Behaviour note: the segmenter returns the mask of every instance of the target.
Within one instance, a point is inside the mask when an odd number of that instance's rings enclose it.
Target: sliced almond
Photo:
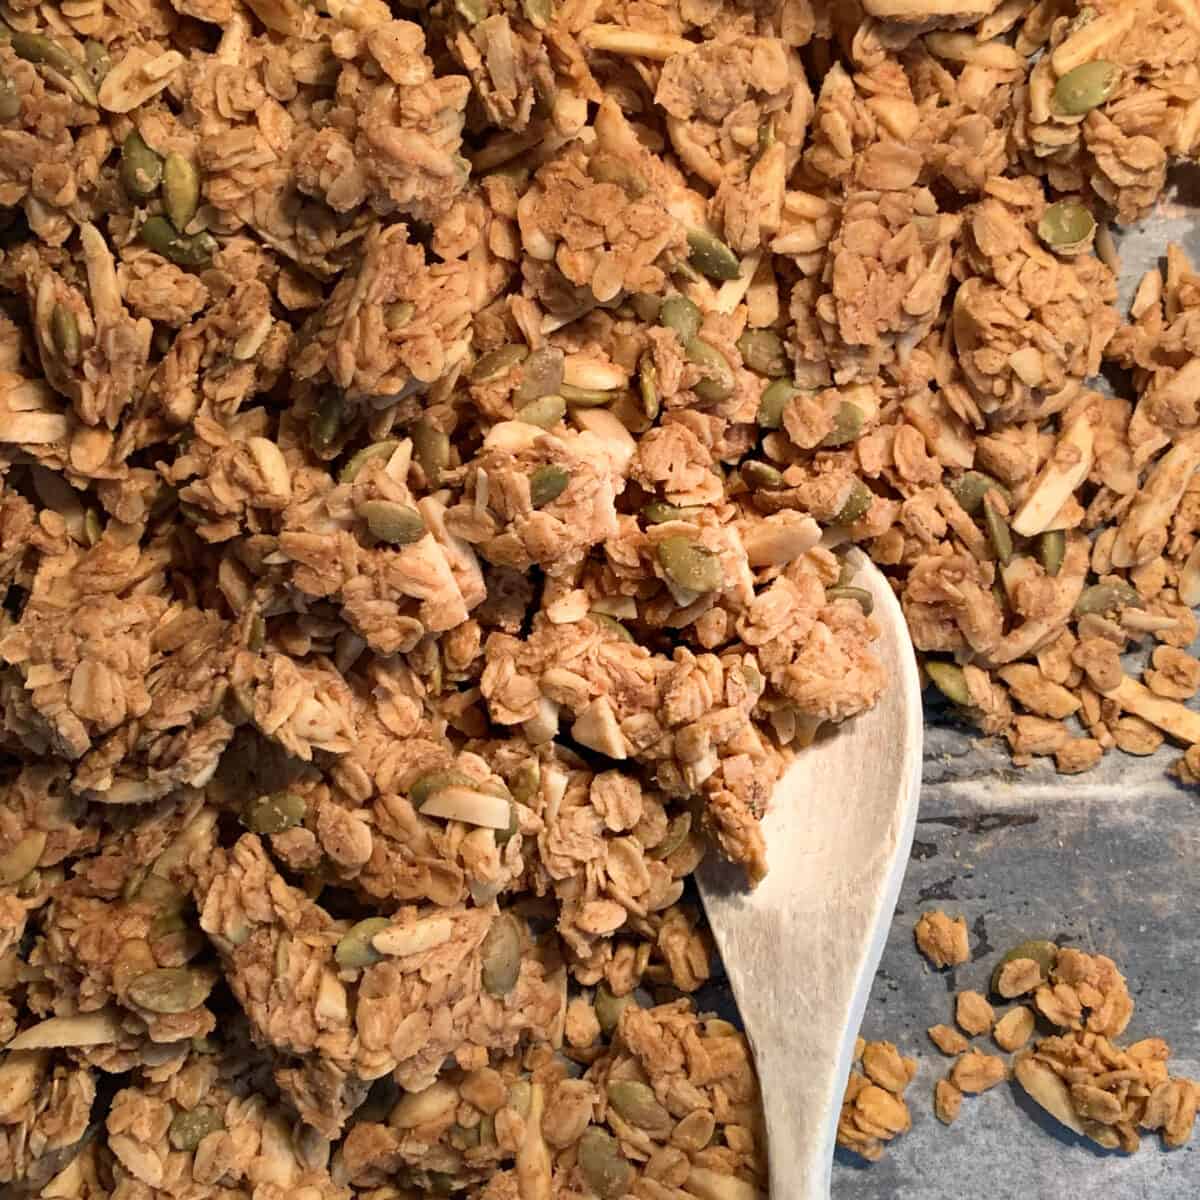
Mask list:
[[[1067,1085],[1052,1069],[1031,1056],[1021,1056],[1014,1062],[1014,1076],[1028,1095],[1061,1123],[1079,1135],[1085,1135],[1084,1127],[1073,1106]]]
[[[1011,528],[1022,536],[1031,537],[1049,528],[1058,512],[1087,477],[1092,465],[1095,434],[1090,415],[1085,412],[1063,433],[1050,458],[1035,482],[1028,496],[1012,520]]]
[[[379,953],[395,957],[406,957],[433,949],[448,942],[453,935],[454,922],[446,917],[431,917],[406,926],[394,925],[375,934],[371,941],[373,946]]]
[[[115,1042],[120,1034],[119,1012],[114,1008],[106,1008],[96,1012],[74,1016],[49,1018],[25,1030],[10,1041],[4,1048],[6,1052],[31,1049],[93,1046]]]

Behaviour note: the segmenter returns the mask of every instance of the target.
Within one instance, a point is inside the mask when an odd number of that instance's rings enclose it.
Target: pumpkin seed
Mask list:
[[[1009,963],[1018,959],[1030,959],[1038,964],[1043,982],[1047,981],[1057,961],[1059,950],[1058,946],[1050,940],[1025,940],[1013,947],[1001,958],[993,972],[990,985],[993,993],[997,993],[1001,971]]]
[[[293,792],[282,791],[259,796],[248,803],[241,822],[252,832],[262,835],[278,834],[301,824],[306,814],[306,800]]]
[[[760,489],[776,490],[785,487],[785,482],[782,473],[776,468],[768,464],[754,460],[748,460],[741,464],[740,473],[747,486],[755,490]]]
[[[547,464],[535,470],[530,478],[530,497],[533,507],[539,509],[553,502],[566,490],[569,482],[569,475],[565,468],[556,464]]]
[[[485,0],[454,0],[454,7],[467,23],[474,26],[486,16],[487,10]]]
[[[429,772],[418,777],[410,786],[408,796],[414,807],[420,809],[426,801],[438,792],[448,787],[462,787],[481,790],[481,786],[477,780],[457,770],[449,769]]]
[[[1011,562],[1013,555],[1013,544],[1012,535],[1007,522],[990,500],[985,498],[983,505],[985,523],[994,553],[1002,566],[1006,566]]]
[[[924,665],[929,678],[943,695],[954,703],[961,706],[970,706],[970,696],[962,669],[955,664],[943,661],[929,660]]]
[[[492,996],[503,997],[513,990],[519,977],[522,946],[521,930],[518,920],[511,913],[501,913],[492,923],[481,945],[482,970],[481,975],[482,986]]]
[[[518,1079],[510,1085],[506,1102],[522,1119],[527,1118],[531,1110],[532,1096],[532,1083],[526,1079]]]
[[[577,1150],[579,1167],[587,1184],[601,1200],[617,1200],[626,1195],[632,1185],[635,1174],[634,1168],[623,1156],[615,1139],[605,1131],[595,1126],[588,1126],[580,1139]]]
[[[869,509],[874,499],[874,494],[862,481],[854,479],[849,496],[832,522],[836,525],[847,525],[859,520]]]
[[[660,323],[661,307],[664,302],[657,295],[642,293],[638,293],[630,297],[629,302],[635,313],[640,320],[648,324]]]
[[[865,615],[871,615],[874,607],[874,600],[872,595],[868,590],[854,586],[837,586],[827,590],[826,596],[829,601],[842,599],[855,601],[861,608]]]
[[[57,303],[52,311],[50,323],[51,340],[59,357],[69,366],[77,366],[81,356],[81,342],[78,321],[74,311],[62,303]]]
[[[185,236],[180,234],[165,216],[152,216],[143,223],[140,230],[140,237],[152,250],[178,265],[188,267],[203,267],[210,262],[217,247],[215,240],[207,231]]]
[[[163,174],[163,159],[152,149],[135,129],[128,134],[122,145],[120,169],[121,183],[127,193],[135,199],[148,199],[156,193],[161,183]]]
[[[545,429],[551,428],[563,419],[567,410],[566,402],[561,395],[547,395],[531,401],[515,412],[515,420]]]
[[[1050,530],[1040,535],[1038,542],[1038,558],[1047,574],[1051,576],[1057,576],[1061,568],[1065,554],[1066,535],[1064,530]]]
[[[319,452],[329,449],[336,439],[341,426],[343,411],[342,393],[331,390],[325,394],[315,409],[310,419],[309,432],[313,447]]]
[[[95,508],[90,507],[85,511],[84,522],[84,535],[88,546],[96,546],[103,534],[103,528],[99,514]]]
[[[531,805],[540,788],[541,774],[540,763],[538,759],[532,758],[525,761],[514,773],[511,784],[511,793],[515,801],[527,806]]]
[[[600,629],[613,634],[621,640],[630,643],[636,642],[633,635],[620,621],[608,614],[594,611],[589,611],[588,616]]]
[[[600,983],[597,987],[593,1003],[594,1011],[604,1036],[611,1036],[618,1026],[621,1013],[628,1006],[636,1003],[633,992],[621,997],[615,997],[605,983]]]
[[[415,312],[415,304],[407,301],[398,301],[386,304],[383,311],[385,327],[391,332],[397,332],[409,324]]]
[[[644,1083],[631,1080],[614,1080],[607,1085],[607,1095],[609,1103],[622,1118],[638,1128],[654,1134],[665,1135],[670,1131],[674,1122],[670,1114],[657,1099],[653,1090]]]
[[[707,593],[719,590],[724,576],[719,554],[681,534],[663,539],[656,548],[657,558],[668,578],[678,586],[697,593]]]
[[[1095,60],[1076,67],[1058,80],[1053,93],[1053,103],[1058,112],[1068,115],[1082,115],[1097,107],[1111,96],[1120,79],[1120,71],[1116,65],[1105,60]]]
[[[390,919],[383,917],[372,917],[359,921],[348,930],[337,943],[335,950],[335,960],[339,966],[350,969],[364,968],[382,960],[383,956],[373,947],[373,937],[392,925]]]
[[[480,1145],[480,1126],[467,1127],[455,1122],[450,1129],[450,1142],[456,1148],[462,1150],[472,1149]]]
[[[863,411],[856,405],[848,401],[841,401],[834,418],[834,427],[819,444],[823,447],[839,447],[855,441],[860,436],[864,423]]]
[[[696,516],[701,510],[697,507],[681,507],[671,505],[658,500],[647,503],[641,513],[649,524],[661,524],[676,520],[689,520]]]
[[[356,452],[347,462],[339,474],[339,482],[344,484],[353,482],[358,476],[367,463],[375,459],[389,459],[399,445],[398,440],[391,439],[370,444]]]
[[[527,20],[538,29],[545,29],[552,19],[553,11],[551,0],[522,0],[522,10]]]
[[[1142,607],[1142,601],[1136,590],[1123,580],[1115,582],[1092,585],[1084,590],[1076,603],[1074,611],[1077,616],[1111,613],[1125,607]]]
[[[997,489],[1011,510],[1012,504],[1012,494],[993,477],[982,472],[972,470],[965,473],[950,485],[950,490],[961,507],[970,515],[978,516],[983,505],[983,499],[988,490]]]
[[[789,380],[778,380],[767,386],[762,394],[756,419],[759,427],[770,430],[779,430],[783,423],[783,414],[787,406],[800,389]]]
[[[702,229],[690,229],[687,234],[690,265],[709,278],[725,281],[736,279],[740,276],[741,264],[731,248],[714,235]]]
[[[214,1107],[201,1105],[189,1111],[181,1111],[174,1116],[168,1130],[168,1138],[172,1148],[178,1151],[191,1152],[195,1150],[203,1139],[213,1133],[225,1129],[221,1114]]]
[[[645,177],[626,159],[608,152],[602,151],[592,154],[588,161],[587,170],[589,177],[598,183],[606,183],[618,186],[631,198],[638,199],[645,195],[649,189]]]
[[[676,333],[681,343],[685,344],[698,333],[702,320],[700,311],[696,304],[683,295],[674,295],[663,301],[657,318],[660,324]]]
[[[638,375],[640,396],[642,403],[642,409],[647,419],[652,422],[658,417],[661,405],[657,387],[657,373],[652,359],[649,354],[644,354],[639,363]]]
[[[521,380],[514,392],[513,400],[516,405],[558,393],[563,381],[565,354],[558,347],[545,346],[530,354],[524,361]]]
[[[430,487],[435,488],[440,486],[443,471],[448,467],[450,458],[450,442],[448,434],[434,427],[427,419],[421,418],[414,426],[412,432],[414,455],[423,472]]]
[[[660,861],[670,856],[684,843],[690,833],[693,819],[690,811],[685,810],[674,817],[670,822],[663,838],[649,853],[649,857],[654,860]]]
[[[606,406],[612,403],[621,393],[615,389],[586,388],[567,384],[562,384],[559,390],[562,397],[568,405],[574,408],[588,408]]]
[[[746,329],[738,339],[736,344],[746,366],[757,373],[773,378],[784,377],[788,371],[788,360],[782,341],[776,333],[767,329]]]
[[[395,545],[408,545],[416,542],[425,536],[427,531],[424,520],[416,509],[396,502],[384,500],[370,500],[359,506],[359,515],[365,520],[372,535],[380,541]]]
[[[200,186],[198,173],[194,165],[181,154],[173,151],[167,154],[162,167],[162,188],[164,207],[168,217],[177,230],[182,234],[197,212],[199,202]]]
[[[88,39],[84,45],[85,61],[90,79],[98,86],[102,83],[111,69],[112,64],[111,58],[103,44],[93,39]]]
[[[6,122],[14,119],[20,114],[22,106],[20,96],[13,80],[0,71],[0,121]]]
[[[20,58],[37,65],[47,65],[68,79],[84,102],[93,107],[98,107],[98,98],[95,87],[84,64],[59,43],[41,34],[11,29],[8,40],[14,53]]]
[[[37,865],[43,853],[47,839],[47,833],[42,830],[32,830],[0,857],[0,885],[5,886],[15,885],[32,871]]]
[[[684,352],[688,361],[704,370],[706,375],[691,387],[697,397],[708,403],[718,403],[727,399],[733,394],[734,386],[733,373],[725,357],[714,347],[702,339],[693,336],[685,345]]]
[[[157,1014],[172,1015],[191,1011],[203,1003],[212,989],[213,979],[208,975],[197,970],[183,967],[168,967],[150,970],[138,976],[129,983],[128,994],[131,1000],[140,1007]]]
[[[479,358],[470,372],[469,379],[474,383],[484,383],[498,378],[506,374],[525,360],[529,352],[526,346],[518,344],[506,344],[486,353]]]
[[[1073,200],[1063,200],[1048,206],[1038,226],[1038,235],[1051,249],[1059,251],[1070,251],[1090,243],[1096,229],[1096,222],[1090,211],[1082,204]]]

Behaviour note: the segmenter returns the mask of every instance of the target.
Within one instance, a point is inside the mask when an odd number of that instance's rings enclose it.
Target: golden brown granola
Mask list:
[[[921,915],[916,924],[914,932],[918,949],[938,969],[969,962],[970,955],[968,931],[965,919],[961,916],[952,918],[940,910],[929,910]]]
[[[872,1163],[882,1157],[886,1143],[911,1128],[911,1116],[903,1095],[918,1070],[916,1060],[900,1056],[894,1044],[887,1042],[865,1042],[860,1038],[855,1048],[855,1062],[862,1070],[852,1069],[846,1087],[837,1129],[837,1144]]]

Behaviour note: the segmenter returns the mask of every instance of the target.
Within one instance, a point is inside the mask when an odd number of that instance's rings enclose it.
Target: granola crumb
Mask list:
[[[869,1162],[875,1162],[882,1158],[886,1144],[911,1128],[912,1118],[903,1094],[917,1072],[917,1061],[901,1056],[895,1046],[888,1042],[865,1042],[860,1038],[856,1044],[856,1065],[861,1062],[862,1070],[852,1069],[847,1083],[837,1127],[837,1144]]]
[[[968,962],[970,955],[967,925],[964,917],[951,918],[940,910],[932,910],[921,915],[915,927],[915,934],[917,945],[921,952],[935,967],[939,969]]]
[[[946,1079],[936,1081],[935,1089],[934,1110],[939,1121],[946,1125],[952,1124],[960,1115],[964,1093],[953,1083]]]
[[[927,1031],[930,1039],[942,1054],[951,1057],[957,1056],[965,1052],[969,1047],[969,1042],[959,1030],[949,1025],[939,1024],[931,1027]]]
[[[955,1016],[957,1024],[964,1032],[973,1037],[984,1035],[992,1031],[995,1021],[995,1014],[992,1007],[980,993],[968,990],[958,992],[956,999]]]

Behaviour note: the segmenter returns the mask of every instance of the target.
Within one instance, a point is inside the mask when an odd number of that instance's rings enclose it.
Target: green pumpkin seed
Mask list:
[[[587,173],[594,182],[611,184],[621,188],[631,199],[639,199],[649,191],[647,180],[628,160],[615,154],[604,151],[599,151],[592,154],[588,160]]]
[[[211,1106],[201,1105],[191,1110],[178,1112],[171,1121],[168,1131],[168,1139],[174,1150],[192,1153],[204,1138],[225,1128],[221,1114]]]
[[[516,344],[506,344],[486,353],[480,357],[471,370],[469,378],[474,383],[485,383],[503,376],[525,360],[529,353],[527,346]]]
[[[848,497],[843,506],[834,519],[833,524],[838,525],[845,525],[854,523],[867,513],[874,499],[874,493],[861,481],[855,478]]]
[[[525,761],[514,774],[511,783],[511,793],[514,800],[523,805],[530,806],[540,791],[541,774],[540,763],[538,759],[532,758]]]
[[[789,380],[778,380],[767,386],[762,394],[757,415],[757,423],[762,429],[777,430],[781,428],[783,423],[783,413],[792,399],[800,389]]]
[[[776,333],[767,329],[746,329],[738,339],[736,344],[746,366],[756,373],[773,378],[784,377],[788,371],[788,360],[782,341]]]
[[[13,886],[24,878],[38,865],[47,841],[47,833],[42,830],[32,830],[0,857],[0,886]]]
[[[620,1117],[634,1126],[653,1134],[662,1135],[669,1133],[674,1124],[672,1116],[657,1099],[653,1090],[644,1083],[630,1080],[614,1080],[607,1085],[607,1097],[610,1104]]]
[[[242,823],[252,832],[262,835],[274,835],[295,827],[303,823],[307,807],[305,799],[293,792],[281,791],[272,794],[262,795],[250,801],[242,817]]]
[[[492,996],[503,997],[510,993],[516,985],[520,971],[522,948],[521,924],[511,913],[502,913],[493,921],[480,949],[482,963],[481,982],[485,990]]]
[[[1063,200],[1048,206],[1038,226],[1038,234],[1042,241],[1053,250],[1068,251],[1081,247],[1091,242],[1096,229],[1096,222],[1090,211],[1082,204],[1073,200]]]
[[[831,601],[844,599],[857,602],[866,616],[872,615],[874,606],[874,600],[872,595],[868,590],[854,586],[837,586],[827,590],[826,595],[827,599]]]
[[[1040,535],[1037,548],[1038,558],[1047,574],[1056,577],[1061,569],[1065,554],[1066,542],[1065,530],[1050,530]]]
[[[18,57],[36,65],[47,65],[68,79],[84,102],[93,107],[98,107],[98,99],[95,87],[85,65],[59,43],[42,34],[13,30],[9,34],[9,42],[13,51]]]
[[[506,1102],[523,1119],[528,1117],[531,1109],[532,1099],[532,1083],[526,1079],[520,1079],[515,1081],[510,1085]]]
[[[993,973],[990,986],[993,993],[998,993],[999,978],[1003,967],[1009,963],[1018,959],[1030,959],[1038,964],[1043,982],[1048,981],[1051,972],[1056,964],[1060,948],[1050,940],[1025,940],[1011,949],[1000,959]]]
[[[636,1001],[632,993],[619,997],[614,996],[605,983],[600,983],[596,990],[593,1006],[600,1027],[605,1036],[611,1036],[618,1026],[621,1013],[625,1008],[632,1004],[636,1006]]]
[[[659,861],[667,858],[683,845],[691,831],[693,819],[691,812],[686,810],[673,817],[662,840],[649,852],[649,857],[654,860]]]
[[[755,490],[761,489],[776,490],[784,487],[785,483],[783,475],[778,469],[765,463],[754,460],[748,460],[741,464],[740,473],[747,486]]]
[[[1093,614],[1100,615],[1114,613],[1125,607],[1142,607],[1143,603],[1137,591],[1130,585],[1123,581],[1092,585],[1084,590],[1077,601],[1074,611],[1077,616]]]
[[[189,928],[188,924],[180,913],[174,912],[158,914],[151,921],[148,928],[148,938],[150,942],[156,942],[169,937],[177,937],[187,932]]]
[[[638,377],[639,381],[639,392],[642,403],[642,409],[647,419],[652,422],[658,417],[661,405],[657,387],[657,373],[652,359],[649,354],[644,354],[639,363]]]
[[[148,199],[157,192],[163,177],[163,159],[152,149],[135,129],[128,134],[122,145],[120,168],[121,183],[127,193],[135,199]]]
[[[959,706],[970,706],[971,701],[964,673],[960,667],[952,663],[934,660],[927,660],[924,665],[928,676],[940,692],[948,699]]]
[[[729,363],[717,349],[702,339],[693,336],[685,345],[684,352],[689,362],[703,370],[706,374],[691,388],[698,398],[708,403],[718,403],[729,398],[734,392],[734,378]]]
[[[73,367],[79,363],[81,355],[81,339],[77,317],[73,310],[60,302],[55,305],[51,315],[50,328],[52,342],[59,357],[68,365]]]
[[[638,318],[647,324],[662,323],[660,319],[661,309],[663,302],[661,298],[652,294],[638,293],[630,297],[630,304]]]
[[[658,560],[668,578],[678,586],[693,592],[708,593],[720,589],[723,578],[723,570],[719,555],[701,544],[684,536],[676,535],[665,539],[657,545],[656,551]]]
[[[186,905],[187,895],[169,879],[162,876],[151,873],[145,876],[135,890],[133,896],[140,903],[164,912],[177,913]]]
[[[534,508],[542,508],[559,498],[569,485],[569,475],[565,468],[556,464],[547,464],[534,471],[530,478],[530,499]]]
[[[826,448],[839,447],[857,440],[861,433],[864,425],[864,416],[862,410],[856,405],[848,401],[841,401],[834,418],[834,427],[819,444]]]
[[[678,520],[691,520],[701,511],[699,507],[684,507],[674,506],[662,501],[654,500],[643,507],[642,514],[646,521],[651,524],[660,524]]]
[[[549,24],[553,15],[553,10],[551,0],[522,0],[522,10],[527,20],[538,29],[545,29]]]
[[[318,453],[328,450],[336,440],[341,426],[343,411],[343,400],[340,392],[330,390],[321,399],[310,418],[309,429],[310,440],[314,448]]]
[[[8,75],[0,72],[0,121],[5,122],[15,119],[20,114],[22,106],[20,95],[14,82]]]
[[[702,229],[690,229],[687,234],[690,265],[707,277],[722,281],[734,280],[740,276],[741,265],[737,257],[729,246],[712,234]]]
[[[985,523],[994,553],[1002,566],[1007,566],[1012,560],[1014,547],[1011,532],[1007,522],[990,500],[985,498],[983,508]]]
[[[397,502],[385,500],[370,500],[359,506],[359,515],[365,520],[372,535],[379,541],[394,545],[410,545],[422,539],[427,533],[426,525],[420,513],[415,509]]]
[[[485,0],[454,0],[454,7],[468,24],[475,25],[487,15],[487,8]]]
[[[188,267],[201,267],[209,264],[217,248],[217,243],[211,235],[204,231],[188,236],[181,235],[166,217],[152,216],[143,223],[140,230],[140,237],[152,250],[178,265]]]
[[[426,773],[418,777],[409,788],[408,796],[411,803],[419,810],[428,799],[438,792],[450,786],[483,790],[479,781],[457,770],[445,769]]]
[[[339,966],[349,969],[361,969],[381,961],[383,957],[373,946],[373,939],[377,934],[390,927],[392,923],[390,919],[383,917],[372,917],[359,921],[348,930],[336,944],[334,956]]]
[[[99,86],[104,80],[111,69],[112,64],[111,59],[104,45],[93,39],[88,39],[84,45],[85,60],[89,76],[95,85]]]
[[[1058,80],[1053,93],[1053,103],[1058,112],[1068,115],[1082,115],[1097,107],[1111,96],[1121,78],[1119,68],[1113,63],[1103,60],[1095,60],[1076,67]]]
[[[623,1156],[615,1139],[605,1131],[595,1126],[590,1126],[584,1132],[579,1142],[577,1151],[579,1168],[588,1186],[602,1200],[617,1200],[626,1195],[633,1183],[635,1175],[634,1168]]]
[[[460,1150],[468,1150],[478,1147],[480,1143],[480,1129],[478,1125],[471,1127],[466,1127],[456,1122],[450,1129],[450,1139],[451,1145]]]
[[[567,409],[566,401],[559,395],[547,395],[531,401],[515,412],[515,420],[545,429],[551,428],[564,419]]]
[[[181,154],[173,151],[167,154],[163,163],[162,178],[162,189],[165,212],[172,223],[181,235],[195,216],[199,203],[200,186],[198,173],[194,165]]]
[[[389,332],[397,332],[408,325],[416,311],[414,303],[406,301],[389,302],[383,309],[384,323]]]
[[[423,472],[430,487],[435,488],[440,487],[442,475],[450,463],[450,441],[448,435],[435,427],[426,419],[422,417],[414,426],[412,432],[414,455]]]
[[[614,635],[623,641],[630,643],[636,642],[633,635],[620,621],[605,613],[590,611],[588,616],[599,628]]]
[[[94,508],[89,507],[85,512],[84,523],[84,534],[85,540],[89,546],[96,546],[103,534],[103,528],[98,511]]]
[[[618,389],[603,389],[587,388],[564,384],[559,388],[559,393],[568,405],[575,408],[590,408],[610,405],[620,394]]]
[[[658,317],[659,324],[675,332],[681,343],[685,344],[697,334],[703,321],[699,308],[687,297],[675,294],[662,302]]]
[[[563,381],[565,354],[558,347],[545,346],[530,354],[523,364],[522,377],[513,395],[513,402],[518,405],[544,397],[558,394]]]
[[[983,498],[989,490],[996,489],[1011,509],[1012,499],[1011,493],[993,477],[982,472],[972,470],[965,473],[950,485],[950,490],[961,507],[971,516],[978,516],[983,506]]]
[[[182,967],[152,969],[132,979],[128,989],[129,998],[138,1006],[156,1014],[173,1015],[191,1011],[205,1002],[215,982],[210,976],[199,971]]]
[[[376,459],[388,460],[400,444],[395,438],[370,444],[357,451],[347,462],[339,474],[339,482],[345,484],[352,483],[359,475],[367,463]]]

